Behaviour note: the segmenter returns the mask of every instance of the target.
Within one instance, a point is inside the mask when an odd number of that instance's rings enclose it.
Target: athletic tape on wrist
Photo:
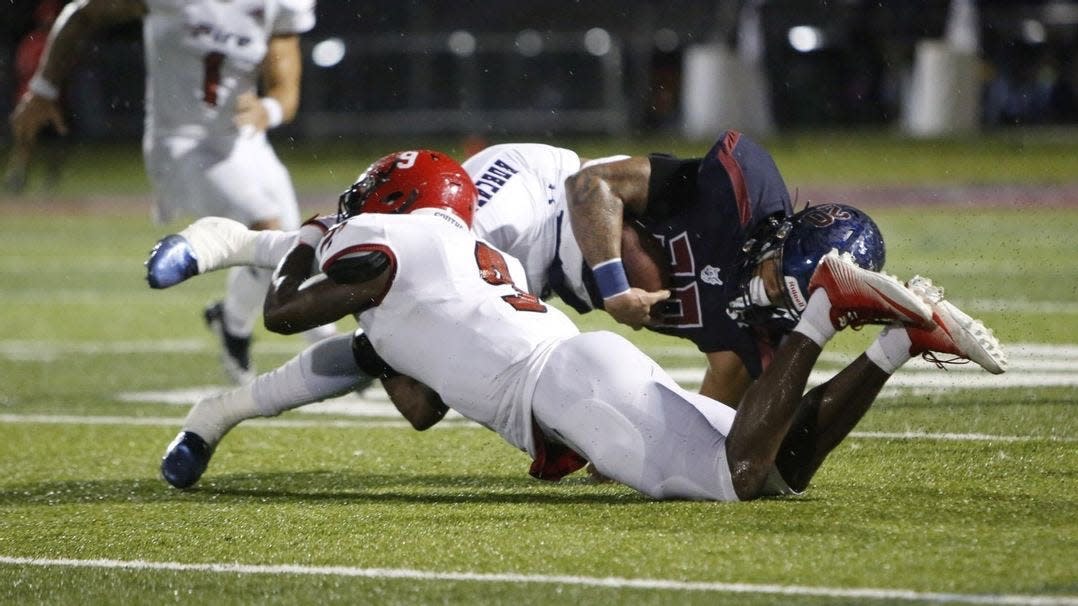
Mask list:
[[[605,300],[628,292],[630,287],[623,263],[621,258],[615,258],[598,264],[592,268],[593,276],[601,297]]]
[[[272,129],[283,123],[283,109],[279,101],[272,97],[261,97],[260,101],[267,115],[267,129]]]

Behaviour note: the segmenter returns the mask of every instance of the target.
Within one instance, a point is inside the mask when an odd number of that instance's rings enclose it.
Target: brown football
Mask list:
[[[631,286],[651,292],[669,288],[669,261],[666,253],[659,241],[636,224],[626,220],[623,224],[621,257]]]

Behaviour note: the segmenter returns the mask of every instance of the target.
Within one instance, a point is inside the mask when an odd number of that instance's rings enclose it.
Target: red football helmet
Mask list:
[[[376,161],[367,168],[350,188],[341,194],[339,201],[339,212],[341,220],[363,213],[406,214],[424,208],[446,209],[450,211],[471,228],[478,197],[476,187],[461,165],[444,153],[428,150],[413,150],[392,153]]]

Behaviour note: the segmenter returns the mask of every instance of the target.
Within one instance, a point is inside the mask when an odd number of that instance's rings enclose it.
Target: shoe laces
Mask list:
[[[961,365],[970,363],[971,359],[958,355],[954,355],[953,357],[944,359],[937,356],[935,352],[927,351],[920,355],[925,360],[940,369],[947,370],[946,365]]]

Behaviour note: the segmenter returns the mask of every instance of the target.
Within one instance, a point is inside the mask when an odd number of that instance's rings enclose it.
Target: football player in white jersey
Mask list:
[[[826,400],[805,413],[801,398],[810,372],[825,345],[841,327],[866,322],[893,322],[922,327],[932,326],[932,311],[920,296],[886,275],[862,269],[838,254],[825,256],[811,280],[809,302],[793,332],[776,353],[775,360],[748,392],[737,410],[681,388],[653,361],[620,336],[607,332],[580,333],[566,316],[517,285],[526,278],[520,263],[471,233],[476,187],[458,164],[439,152],[421,150],[394,153],[372,164],[340,199],[343,220],[318,239],[303,236],[282,261],[266,301],[265,322],[271,330],[289,334],[354,314],[364,327],[368,343],[357,348],[356,361],[367,374],[381,377],[392,399],[407,415],[422,410],[433,420],[448,406],[497,433],[533,458],[532,475],[555,480],[591,461],[601,473],[655,498],[742,500],[789,490],[779,476],[810,476],[851,427],[841,403]],[[161,468],[166,479],[176,487],[190,486],[201,475],[213,446],[189,428],[172,443]]]
[[[530,291],[544,300],[553,293],[581,313],[603,305],[581,251],[582,243],[595,245],[598,228],[574,234],[565,181],[580,183],[581,176],[599,172],[613,185],[595,190],[613,192],[625,189],[647,192],[647,174],[637,169],[628,177],[612,177],[610,173],[626,165],[647,168],[649,158],[620,156],[588,160],[569,150],[536,143],[492,145],[462,163],[480,192],[474,228],[478,235],[523,262]],[[707,283],[695,301],[709,305],[701,326],[684,328],[669,320],[653,328],[689,339],[705,351],[708,364],[700,392],[717,400],[736,403],[762,368],[763,346],[756,326],[742,326],[730,316],[735,312],[761,315],[766,323],[781,305],[756,308],[758,299],[784,300],[779,272],[773,270],[753,279],[753,301],[746,305],[738,279]],[[296,234],[265,231],[256,234],[228,221],[205,219],[159,242],[147,263],[147,279],[154,288],[165,288],[197,274],[239,264],[274,268],[295,240]],[[760,237],[756,253],[737,252],[725,269],[737,269],[755,263],[757,258],[776,257],[799,266],[802,280],[807,281],[818,258],[830,250],[834,234],[843,235],[842,251],[860,255],[859,265],[880,269],[884,247],[878,230],[866,214],[845,205],[819,205],[790,217],[790,229],[775,230],[785,234],[785,247],[796,250],[798,254],[776,254],[784,242]],[[988,329],[942,299],[942,291],[923,280],[916,281],[928,296],[942,300],[936,306],[945,331],[890,331],[872,352],[876,357],[857,361],[860,366],[886,365],[888,371],[872,380],[881,384],[906,360],[923,352],[942,352],[974,361],[995,374],[1006,369],[1006,356]],[[767,156],[747,158],[743,166],[751,184],[758,172],[761,180],[776,183],[770,191],[786,190]],[[677,272],[685,284],[673,289],[678,303],[698,288],[696,273],[705,273],[705,263],[697,261],[699,272]],[[650,159],[668,172],[684,172],[700,163],[659,156]],[[644,310],[670,292],[641,293]],[[699,231],[720,238],[723,227],[712,225]],[[782,336],[793,326],[789,321],[785,327],[760,332]],[[672,251],[684,252],[691,249],[672,246],[680,240],[665,235]],[[693,219],[698,226],[717,222],[709,215]],[[735,150],[746,148],[764,155],[742,138]],[[830,213],[846,216],[846,221],[832,220]],[[638,194],[635,206],[645,203]]]
[[[479,205],[473,227],[478,235],[523,261],[529,291],[544,298],[554,291],[580,311],[588,310],[593,296],[584,285],[582,254],[568,222],[564,181],[581,167],[589,170],[615,164],[625,156],[588,161],[567,150],[539,144],[513,144],[490,147],[463,163],[478,189]],[[374,376],[357,371],[346,337],[310,348],[274,372],[258,378],[241,397],[223,393],[197,403],[184,427],[196,429],[214,444],[221,431],[250,416],[265,416],[341,394],[370,383]],[[177,235],[168,236],[159,243],[147,264],[150,284],[164,288],[198,273],[237,263],[274,267],[296,241],[296,235],[266,231],[255,233],[221,219],[203,219]],[[932,303],[940,329],[928,331],[912,328],[884,331],[879,342],[906,334],[919,335],[920,345],[969,357],[993,372],[1001,372],[1006,360],[1001,348],[987,329],[938,297],[939,291],[924,281],[913,282]],[[832,390],[823,385],[807,398],[855,398],[865,412],[879,389],[864,389],[864,366],[878,364],[866,358],[832,380]],[[881,385],[914,353],[908,346],[886,362],[892,366],[872,382]],[[328,226],[315,219],[301,229],[300,238],[314,244]],[[830,233],[809,227],[793,231],[792,240],[799,234],[812,237]],[[748,385],[722,395],[736,406]],[[850,206],[849,212],[864,220],[864,216]],[[430,420],[424,419],[412,423],[426,427]],[[869,235],[878,236],[869,220]],[[803,212],[805,220],[819,218]],[[245,404],[257,401],[257,410]],[[718,398],[702,388],[701,393]],[[725,358],[737,362],[737,355]]]
[[[266,131],[294,118],[299,104],[301,64],[299,34],[314,27],[314,0],[78,0],[66,6],[50,32],[45,53],[25,95],[13,112],[11,120],[16,141],[32,142],[46,123],[66,133],[65,121],[57,103],[58,87],[77,59],[80,45],[100,28],[142,19],[146,66],[145,126],[143,145],[145,164],[154,189],[156,219],[166,222],[182,214],[229,217],[253,229],[296,229],[299,224],[299,210],[290,177],[266,138]],[[250,338],[264,298],[271,272],[256,268],[237,268],[229,273],[226,297],[205,310],[205,320],[222,341],[222,361],[231,379],[242,384],[253,377],[249,354]],[[333,334],[330,326],[309,333],[311,341]]]

